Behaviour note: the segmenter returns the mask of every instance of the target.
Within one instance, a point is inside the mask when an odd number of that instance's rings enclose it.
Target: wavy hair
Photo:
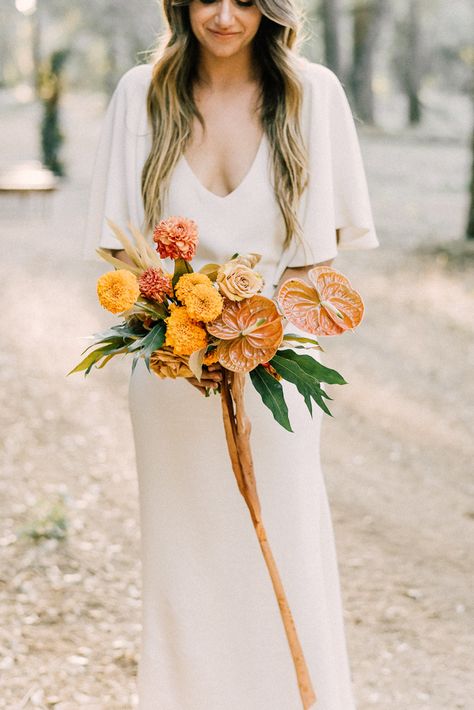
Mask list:
[[[274,193],[283,217],[286,231],[284,246],[288,245],[293,237],[304,242],[297,212],[299,201],[308,180],[307,160],[300,127],[302,88],[294,63],[302,22],[301,16],[292,0],[254,0],[262,15],[260,25],[252,43],[255,60],[259,64],[261,87],[259,107],[261,123],[271,146]],[[189,141],[194,116],[205,129],[204,121],[193,99],[193,85],[197,75],[199,44],[191,29],[188,7],[190,0],[162,0],[167,27],[153,55],[152,77],[147,96],[147,110],[152,128],[152,147],[142,170],[141,186],[144,203],[146,229],[151,229],[161,218],[171,173]]]

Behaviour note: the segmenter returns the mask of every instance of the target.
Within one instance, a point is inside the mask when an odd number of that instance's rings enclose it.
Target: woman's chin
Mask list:
[[[223,37],[209,31],[206,38],[200,37],[198,40],[202,48],[208,53],[216,57],[227,58],[238,54],[242,47],[241,42],[237,40],[237,36]]]

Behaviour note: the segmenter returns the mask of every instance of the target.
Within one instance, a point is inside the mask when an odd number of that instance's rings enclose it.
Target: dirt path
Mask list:
[[[332,366],[344,373],[350,385],[334,389],[333,419],[325,419],[322,454],[335,525],[352,669],[359,710],[442,710],[473,707],[474,687],[468,654],[473,632],[468,581],[474,513],[472,478],[473,365],[472,308],[474,261],[453,264],[420,245],[448,241],[460,233],[464,212],[468,156],[464,146],[453,143],[416,143],[409,138],[385,140],[376,135],[364,137],[364,151],[382,249],[342,254],[336,265],[363,291],[368,311],[362,328],[352,336],[323,343]],[[140,602],[137,495],[130,427],[126,405],[127,364],[121,363],[87,380],[64,377],[84,344],[76,335],[97,331],[106,320],[94,301],[93,282],[101,267],[79,260],[79,245],[92,153],[101,110],[98,102],[84,115],[83,137],[68,149],[72,178],[58,197],[50,218],[40,221],[33,208],[19,212],[6,203],[1,224],[2,339],[0,349],[1,508],[0,629],[0,708],[36,708],[118,710],[135,706]],[[35,154],[34,142],[28,140],[28,113],[9,110],[3,137],[5,159]],[[18,535],[22,529],[42,531],[38,518],[57,500],[60,505],[49,521],[49,538],[36,544]],[[84,105],[82,97],[69,97],[66,116],[69,131]],[[68,526],[66,539],[55,539],[65,522]]]

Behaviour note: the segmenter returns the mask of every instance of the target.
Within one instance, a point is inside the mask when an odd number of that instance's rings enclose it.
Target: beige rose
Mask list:
[[[153,352],[150,359],[150,369],[161,378],[193,377],[193,374],[188,365],[189,356],[179,355],[176,354],[166,346]]]
[[[232,301],[240,301],[256,294],[262,290],[264,283],[263,277],[247,265],[235,259],[228,262],[221,266],[217,274],[217,283],[222,294]]]

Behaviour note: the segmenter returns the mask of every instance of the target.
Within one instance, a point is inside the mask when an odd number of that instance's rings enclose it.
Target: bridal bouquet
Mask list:
[[[315,267],[308,272],[311,285],[298,278],[285,280],[274,300],[261,295],[265,280],[255,269],[261,257],[258,253],[234,254],[223,264],[210,263],[195,272],[192,263],[198,244],[198,228],[193,220],[173,216],[158,222],[153,233],[154,249],[133,225],[128,225],[134,238],[133,243],[115,223],[107,221],[132,263],[128,264],[100,248],[97,253],[116,268],[100,276],[97,285],[98,298],[103,307],[122,318],[120,323],[95,336],[84,358],[72,371],[88,373],[95,367],[102,368],[114,357],[121,354],[132,354],[132,370],[141,356],[150,371],[162,378],[193,377],[201,380],[204,369],[218,362],[222,370],[222,380],[218,390],[221,396],[224,427],[230,458],[239,489],[248,507],[276,595],[294,663],[303,707],[312,708],[316,698],[281,580],[263,526],[250,446],[250,423],[243,404],[246,374],[277,422],[292,432],[281,380],[286,380],[296,386],[311,414],[313,402],[330,415],[326,400],[331,399],[321,384],[345,384],[339,373],[323,365],[310,355],[296,351],[320,347],[314,335],[337,335],[355,328],[362,319],[364,308],[362,299],[342,273],[329,267]],[[286,320],[307,334],[284,333]],[[173,259],[174,273],[166,272],[160,259]]]

